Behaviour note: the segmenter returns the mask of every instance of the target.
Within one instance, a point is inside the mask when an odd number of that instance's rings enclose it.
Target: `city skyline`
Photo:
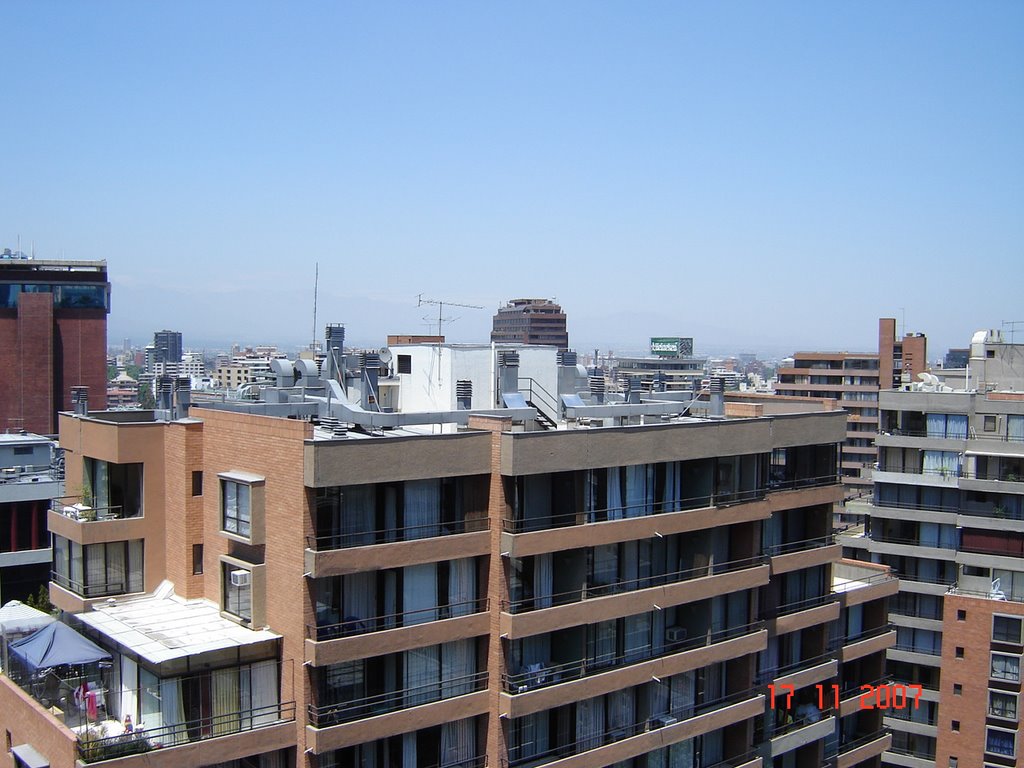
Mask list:
[[[575,3],[524,8],[309,5],[301,16],[270,4],[108,5],[7,4],[0,10],[11,66],[0,77],[14,115],[0,125],[8,182],[0,191],[0,247],[34,248],[38,258],[107,259],[113,290],[109,337],[141,339],[160,327],[177,327],[189,338],[306,344],[313,336],[313,272],[319,262],[317,325],[344,321],[353,343],[381,344],[386,333],[430,333],[434,310],[415,306],[419,296],[486,307],[452,312],[444,334],[454,341],[485,341],[496,306],[516,296],[551,296],[566,308],[573,348],[638,349],[653,335],[693,335],[699,348],[870,351],[877,317],[897,317],[900,329],[928,334],[932,358],[968,343],[973,330],[1019,320],[1024,162],[1024,9],[1014,4],[863,6],[650,4],[641,15],[621,7]]]

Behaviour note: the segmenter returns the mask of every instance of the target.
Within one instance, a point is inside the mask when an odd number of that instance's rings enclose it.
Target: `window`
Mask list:
[[[13,452],[15,456],[31,455],[33,452],[32,446],[15,446]]]
[[[411,355],[404,354],[399,354],[397,357],[397,374],[412,374]]]
[[[251,488],[248,484],[227,480],[222,480],[222,530],[245,537],[249,537],[251,533]]]
[[[965,651],[964,647],[959,647],[959,646],[955,648],[955,657],[958,659],[964,659]]]
[[[988,712],[989,716],[1013,720],[1017,720],[1017,694],[991,690],[989,692],[989,707]]]
[[[192,471],[192,496],[201,496],[203,493],[203,471]]]
[[[143,540],[120,541],[83,545],[55,534],[53,538],[52,569],[51,578],[54,583],[82,597],[95,598],[144,591],[144,549]]]
[[[951,730],[954,732],[960,732],[960,720],[951,720]]]
[[[963,689],[962,684],[954,683],[953,686],[953,691],[954,695],[962,695]]]
[[[1017,644],[1021,644],[1022,619],[1013,617],[995,615],[993,618],[993,624],[992,637],[993,641]]]
[[[252,612],[251,571],[241,568],[236,564],[224,562],[222,566],[223,610],[247,622],[252,620]]]
[[[1015,756],[1015,732],[988,727],[986,731],[986,752],[992,754],[1013,757]]]
[[[204,555],[203,548],[203,544],[194,544],[192,548],[192,562],[193,560],[192,571],[193,575],[199,575],[203,574],[203,559]]]
[[[995,415],[985,415],[984,417],[983,428],[985,432],[995,432],[997,428],[997,420]]]
[[[1020,682],[1020,658],[1017,656],[995,653],[991,653],[991,667],[990,676],[992,679],[1016,682]]]
[[[965,621],[967,617],[967,611],[962,609],[957,609],[957,621]]]

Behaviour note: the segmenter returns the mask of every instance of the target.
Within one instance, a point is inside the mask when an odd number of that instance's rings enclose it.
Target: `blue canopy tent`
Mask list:
[[[34,673],[41,669],[66,665],[82,665],[111,659],[112,655],[65,624],[55,621],[29,636],[10,644],[9,649],[10,654],[27,667],[30,672]]]

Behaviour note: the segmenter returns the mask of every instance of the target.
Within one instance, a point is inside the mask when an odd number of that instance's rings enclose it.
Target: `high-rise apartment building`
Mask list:
[[[900,593],[889,609],[897,630],[897,645],[888,652],[888,672],[897,684],[922,686],[920,706],[892,713],[893,744],[885,764],[905,766],[1017,766],[1024,748],[1018,733],[1021,654],[1024,650],[1024,390],[1024,345],[1006,345],[997,332],[979,332],[971,344],[971,388],[954,390],[933,377],[901,389],[880,393],[879,455],[871,499],[846,502],[846,514],[862,516],[863,525],[845,532],[840,540],[855,557],[891,566],[900,577]]]
[[[847,436],[843,446],[842,469],[843,482],[852,494],[862,492],[870,487],[870,470],[877,458],[874,440],[878,427],[878,394],[880,390],[898,387],[926,369],[926,338],[922,335],[908,335],[901,342],[895,339],[895,320],[883,317],[879,322],[879,349],[877,353],[819,352],[800,352],[795,354],[792,366],[780,367],[775,391],[782,395],[836,399],[849,414]]]
[[[276,385],[259,401],[224,401],[156,421],[152,412],[84,412],[61,415],[69,491],[81,497],[48,513],[55,546],[51,598],[90,647],[74,678],[86,705],[34,674],[31,654],[19,645],[0,693],[14,755],[37,755],[55,768],[119,758],[119,767],[202,765],[405,768],[665,766],[874,766],[889,743],[877,710],[862,711],[860,682],[880,677],[881,657],[893,636],[885,625],[885,601],[896,585],[884,566],[841,562],[831,532],[832,505],[841,498],[837,467],[846,414],[777,402],[696,404],[672,392],[637,403],[604,404],[567,391],[560,423],[548,424],[514,392],[520,362],[515,349],[498,347],[488,366],[471,349],[447,359],[443,388],[459,382],[451,411],[382,411],[374,407],[384,381],[376,354],[331,355],[324,362],[272,360]],[[572,380],[578,369],[550,348],[551,381]],[[412,378],[438,347],[405,347]],[[493,407],[492,371],[496,371],[505,407]],[[476,409],[466,391],[483,393]],[[104,690],[102,707],[87,695]]]
[[[0,371],[0,431],[21,429],[50,436],[57,431],[57,411],[72,409],[71,387],[86,386],[90,389],[93,405],[104,408],[106,387],[106,326],[111,292],[105,262],[77,262],[8,257],[0,258]]]
[[[498,343],[552,345],[564,350],[568,348],[567,318],[560,305],[548,299],[512,299],[493,316],[491,341]]]

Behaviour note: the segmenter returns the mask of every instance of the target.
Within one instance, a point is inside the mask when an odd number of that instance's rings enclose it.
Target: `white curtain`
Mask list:
[[[663,496],[663,511],[673,511],[679,509],[679,504],[681,492],[680,483],[680,475],[678,462],[670,462],[665,463],[665,482]]]
[[[638,541],[626,541],[622,544],[621,549],[622,558],[620,567],[619,580],[626,583],[623,589],[630,590],[634,589],[638,586],[634,582],[640,577],[639,566]]]
[[[468,718],[452,722],[447,722],[442,725],[440,764],[441,768],[446,768],[469,762],[476,756],[474,729],[474,722],[472,718]]]
[[[412,706],[437,700],[439,691],[435,684],[440,683],[440,670],[439,647],[435,645],[411,650],[404,652],[405,668],[404,673],[405,699],[405,706]]]
[[[415,731],[403,734],[402,741],[403,750],[402,753],[402,768],[417,768],[417,735]]]
[[[144,543],[142,539],[128,541],[128,592],[140,592],[144,590]]]
[[[384,541],[394,541],[398,540],[398,533],[399,526],[397,502],[397,488],[393,486],[387,486],[383,489],[384,499]]]
[[[1024,441],[1024,415],[1007,415],[1008,439],[1012,441]]]
[[[638,517],[647,514],[646,507],[647,494],[646,483],[647,476],[646,465],[631,465],[626,467],[626,504],[625,517]]]
[[[635,721],[635,702],[632,688],[612,692],[606,696],[608,708],[608,729],[612,731],[624,731],[628,734]]]
[[[608,545],[598,545],[593,548],[593,567],[592,584],[599,586],[612,585],[618,581],[618,545],[613,543]]]
[[[553,585],[553,553],[547,553],[534,556],[534,604],[537,609],[552,607],[553,602],[552,597]]]
[[[599,698],[590,698],[579,701],[576,706],[576,729],[577,753],[601,746],[605,729],[603,700]]]
[[[624,621],[625,631],[625,661],[630,662],[641,660],[649,655],[648,650],[650,644],[651,622],[651,613],[643,613],[632,616],[626,617]]]
[[[950,439],[957,439],[962,440],[967,439],[968,429],[968,425],[967,416],[963,414],[949,414],[946,420],[946,437]]]
[[[239,725],[239,699],[238,668],[226,668],[212,671],[213,726],[213,735],[220,735],[237,732]]]
[[[441,646],[442,672],[442,699],[472,693],[474,688],[472,677],[475,671],[475,655],[474,640],[467,639],[445,643]]]
[[[95,460],[96,472],[96,480],[94,488],[94,492],[95,500],[94,507],[101,510],[105,510],[110,506],[109,489],[109,482],[108,465],[106,461]]]
[[[357,621],[361,623],[363,628],[368,631],[373,629],[373,619],[376,613],[376,572],[371,571],[346,575],[342,579],[342,597],[343,613],[342,620],[347,625],[355,625]],[[359,630],[359,625],[347,627],[354,632]]]
[[[278,665],[276,661],[271,660],[252,664],[251,669],[251,707],[253,711],[252,723],[254,727],[269,724],[277,721],[279,700],[278,687]]]
[[[108,584],[115,585],[120,585],[121,590],[128,591],[128,587],[125,557],[125,548],[126,544],[123,542],[113,542],[106,545],[107,564],[106,565],[106,579]]]
[[[695,698],[695,673],[690,671],[670,677],[670,695],[671,701],[670,710],[677,719],[684,719],[692,715]]]
[[[398,626],[399,618],[397,580],[398,582],[398,573],[393,570],[385,571],[384,578],[384,605],[383,609],[384,619],[384,624],[386,628],[393,628]]]
[[[936,523],[920,523],[919,538],[921,546],[937,547],[939,542],[939,525]]]
[[[587,470],[584,479],[584,501],[585,523],[591,523],[596,521],[596,511],[598,507],[598,470]]]
[[[187,733],[184,726],[185,718],[180,683],[180,678],[173,678],[160,681],[161,709],[161,718],[167,733],[160,738],[166,744],[175,744],[187,741]]]
[[[70,566],[70,580],[75,589],[84,589],[83,547],[76,542],[70,542],[70,551],[71,555]]]
[[[621,473],[619,467],[612,467],[607,470],[607,518],[610,520],[623,518],[622,499]]]
[[[363,485],[344,488],[342,495],[341,503],[342,531],[342,546],[347,547],[369,545],[374,543],[375,517],[375,495],[373,486]]]
[[[609,620],[595,623],[590,630],[592,639],[591,658],[593,663],[597,665],[610,664],[614,662],[616,655],[616,620]]]
[[[435,621],[437,617],[438,594],[437,589],[436,562],[405,567],[403,579],[403,625],[407,626]]]
[[[122,721],[126,715],[130,715],[133,721],[137,721],[137,702],[138,670],[136,662],[130,658],[122,655],[120,667],[120,708],[119,717]]]
[[[927,430],[925,435],[929,438],[946,438],[946,415],[930,413],[926,415],[926,424]]]
[[[688,739],[688,740],[669,746],[669,765],[673,768],[693,768],[695,763],[694,756],[694,739]]]
[[[432,537],[440,535],[440,482],[435,479],[416,481],[410,481],[405,484],[404,509],[404,522],[407,539],[415,539]]]
[[[449,572],[449,589],[448,600],[450,608],[450,615],[454,617],[471,614],[476,610],[475,602],[477,589],[475,561],[470,557],[450,561]]]
[[[86,597],[98,596],[106,594],[106,578],[104,556],[105,545],[101,543],[86,546],[86,583],[87,587],[84,593]]]

